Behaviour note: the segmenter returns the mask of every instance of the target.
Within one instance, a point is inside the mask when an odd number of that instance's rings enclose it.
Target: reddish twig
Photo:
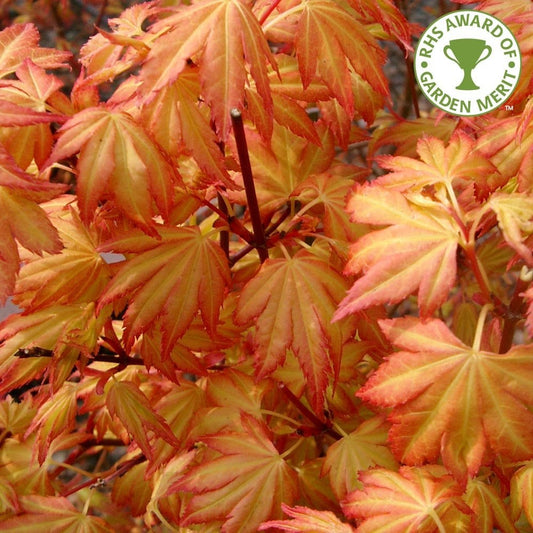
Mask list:
[[[254,243],[259,255],[260,261],[263,262],[268,258],[268,252],[265,235],[258,204],[248,150],[241,112],[237,109],[231,109],[231,117],[243,179],[247,199],[247,203],[250,214],[254,235]]]

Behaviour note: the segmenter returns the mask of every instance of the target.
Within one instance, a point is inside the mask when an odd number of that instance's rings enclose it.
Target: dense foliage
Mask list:
[[[486,0],[477,7],[503,20],[517,37],[522,53],[522,77],[511,99],[496,112],[466,119],[447,115],[419,102],[412,79],[412,51],[423,27],[409,20],[420,6],[389,0],[193,0],[138,3],[106,21],[96,2],[87,4],[83,17],[98,16],[102,27],[72,56],[64,30],[54,47],[43,45],[28,2],[14,2],[20,12],[10,14],[0,1],[4,21],[19,17],[0,33],[0,303],[11,300],[21,309],[0,325],[0,530],[12,532],[38,527],[61,532],[153,531],[250,532],[262,530],[333,532],[533,531],[533,254],[533,9],[530,0]],[[390,97],[387,56],[405,61],[405,101]],[[60,22],[71,22],[74,2],[36,2]]]

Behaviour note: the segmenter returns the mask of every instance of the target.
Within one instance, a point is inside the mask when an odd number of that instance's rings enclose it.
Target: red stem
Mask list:
[[[271,4],[269,8],[267,10],[263,15],[259,21],[259,24],[262,25],[267,19],[274,10],[279,4],[282,0],[274,0]]]
[[[292,404],[294,404],[298,409],[320,432],[325,433],[337,440],[340,440],[343,436],[333,429],[330,424],[322,422],[317,416],[300,401],[285,384],[280,382],[278,385],[279,387]]]
[[[258,204],[248,150],[241,112],[236,109],[231,109],[231,117],[243,179],[254,235],[254,244],[258,252],[261,263],[268,259],[268,253],[267,244]]]
[[[508,307],[508,311],[504,316],[504,322],[502,332],[502,337],[500,342],[499,353],[502,354],[507,352],[512,347],[515,328],[517,323],[524,318],[523,313],[524,300],[522,295],[527,289],[529,285],[529,281],[526,281],[519,277],[516,283],[513,295],[510,303]]]

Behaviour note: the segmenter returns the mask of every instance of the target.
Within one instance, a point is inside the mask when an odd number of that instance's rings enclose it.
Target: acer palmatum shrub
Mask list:
[[[38,527],[60,532],[152,531],[251,532],[261,530],[332,532],[530,531],[533,526],[533,300],[532,277],[533,189],[532,9],[530,1],[487,0],[477,7],[502,19],[517,37],[522,53],[522,77],[507,105],[480,117],[461,118],[419,108],[410,70],[413,47],[422,28],[409,22],[392,1],[201,0],[138,4],[126,10],[88,40],[74,59],[68,52],[39,46],[39,32],[34,24],[13,24],[0,32],[0,301],[10,298],[22,310],[0,324],[0,530],[9,532]],[[391,98],[383,67],[394,45],[406,59],[407,94],[413,95],[412,113]],[[74,64],[80,72],[71,88],[59,79]]]

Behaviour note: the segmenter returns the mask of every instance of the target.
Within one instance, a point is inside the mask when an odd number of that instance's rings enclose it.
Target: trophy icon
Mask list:
[[[474,68],[482,61],[488,58],[491,54],[492,50],[490,46],[486,44],[484,40],[469,38],[451,40],[449,44],[444,47],[444,55],[449,59],[455,62],[464,72],[464,76],[462,82],[455,88],[463,90],[476,90],[480,88],[473,82],[471,74]]]

